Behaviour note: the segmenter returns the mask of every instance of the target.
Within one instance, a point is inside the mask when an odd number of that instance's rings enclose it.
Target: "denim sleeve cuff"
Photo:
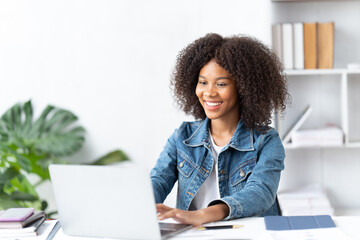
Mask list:
[[[221,203],[225,203],[228,206],[229,210],[229,215],[224,218],[223,220],[228,220],[233,218],[240,217],[243,211],[241,206],[238,201],[237,201],[233,198],[229,196],[225,197],[224,198],[211,201],[208,205],[208,207],[211,206]]]

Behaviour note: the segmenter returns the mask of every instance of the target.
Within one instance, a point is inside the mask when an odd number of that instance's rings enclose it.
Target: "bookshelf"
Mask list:
[[[360,63],[360,31],[356,30],[360,28],[360,1],[282,1],[271,0],[271,24],[309,22],[335,22],[334,41],[334,60],[332,69],[284,70],[288,80],[289,92],[291,96],[291,102],[281,119],[277,129],[282,137],[307,105],[312,105],[313,111],[300,129],[313,129],[321,127],[329,123],[334,124],[341,128],[344,134],[343,144],[339,146],[296,146],[290,143],[284,143],[286,153],[285,168],[280,182],[279,191],[298,188],[307,184],[318,183],[327,190],[329,200],[334,207],[336,215],[352,215],[360,213],[360,192],[356,183],[360,181],[360,177],[358,173],[360,169],[360,81],[360,69],[347,69],[349,63]]]
[[[286,130],[290,128],[290,124],[296,121],[295,116],[301,111],[304,106],[309,105],[314,106],[314,113],[307,119],[302,128],[319,128],[329,124],[334,124],[340,127],[344,134],[344,144],[341,146],[320,146],[323,148],[338,148],[342,147],[349,148],[353,148],[360,147],[360,128],[358,127],[360,119],[360,115],[357,110],[357,105],[360,101],[358,91],[360,91],[360,70],[338,69],[313,69],[309,70],[285,70],[288,80],[289,91],[293,101],[286,111],[280,125],[279,134],[283,137]],[[285,147],[290,149],[297,148],[288,143],[284,143]],[[307,148],[315,148],[313,147],[304,147]]]
[[[334,68],[326,69],[286,70],[286,74],[289,82],[289,88],[292,99],[292,103],[286,111],[282,121],[278,125],[278,130],[281,136],[286,132],[294,121],[296,117],[302,110],[306,104],[314,106],[314,111],[302,127],[302,129],[309,129],[322,127],[328,124],[335,124],[343,130],[344,134],[344,144],[340,147],[349,148],[356,148],[360,147],[360,127],[357,126],[360,119],[360,114],[356,109],[357,105],[360,101],[356,90],[360,91],[360,69],[347,69],[348,63],[360,63],[360,31],[354,31],[354,29],[360,29],[360,1],[286,1],[272,0],[271,8],[272,18],[272,24],[284,23],[319,22],[335,22],[334,43]],[[289,144],[285,144],[286,148],[296,148]],[[320,146],[325,149],[328,146]]]
[[[352,62],[359,63],[360,61],[360,31],[354,29],[360,29],[360,1],[344,1],[272,1],[271,6],[271,18],[272,24],[281,23],[313,22],[335,22],[334,57],[334,68],[347,68],[347,64]]]

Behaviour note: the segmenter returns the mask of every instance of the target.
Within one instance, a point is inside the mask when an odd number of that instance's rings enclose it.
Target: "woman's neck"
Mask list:
[[[234,118],[230,121],[223,121],[220,119],[211,120],[210,125],[210,129],[212,137],[214,141],[217,146],[224,146],[228,144],[236,130],[238,123],[239,119]]]

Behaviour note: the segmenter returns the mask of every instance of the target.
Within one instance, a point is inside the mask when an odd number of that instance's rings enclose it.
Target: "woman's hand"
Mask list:
[[[158,219],[163,220],[168,218],[172,218],[176,221],[180,223],[188,224],[192,224],[194,226],[200,226],[205,223],[210,222],[222,220],[224,218],[229,215],[229,210],[228,206],[224,203],[220,203],[206,208],[194,211],[188,211],[169,207],[162,204],[156,204],[156,208],[158,213]]]

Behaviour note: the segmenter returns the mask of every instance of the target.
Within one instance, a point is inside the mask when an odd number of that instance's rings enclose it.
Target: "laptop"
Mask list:
[[[67,165],[53,164],[49,166],[50,174],[60,221],[64,233],[68,235],[77,236],[129,239],[165,239],[175,235],[192,227],[191,225],[183,224],[158,222],[153,192],[149,174],[146,170],[138,167],[106,166],[74,165]]]

